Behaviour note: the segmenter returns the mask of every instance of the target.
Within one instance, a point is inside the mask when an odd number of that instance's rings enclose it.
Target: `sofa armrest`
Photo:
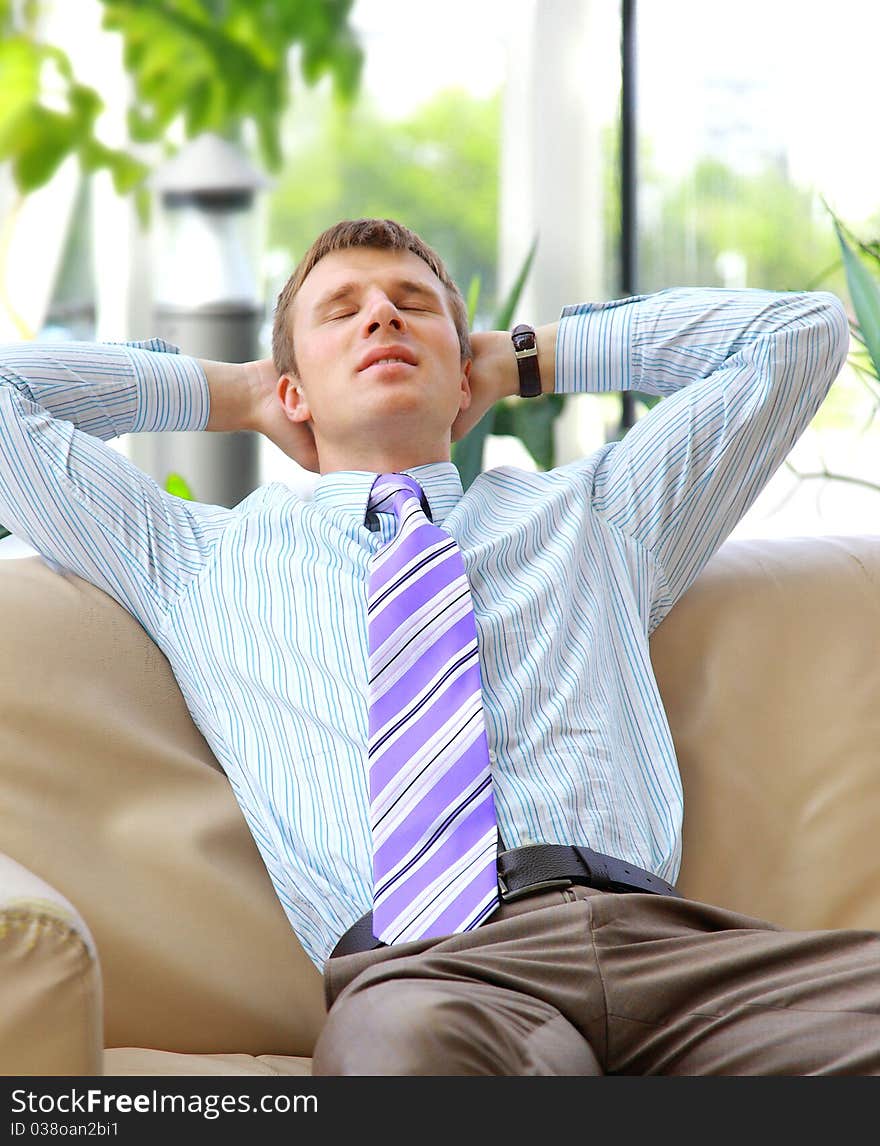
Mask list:
[[[11,1076],[101,1075],[102,1071],[103,1039],[101,977],[95,945],[86,924],[71,903],[47,883],[15,861],[0,852],[0,1075]]]

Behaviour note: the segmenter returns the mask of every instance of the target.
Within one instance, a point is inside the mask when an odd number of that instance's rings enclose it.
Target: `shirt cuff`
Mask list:
[[[646,296],[634,296],[602,303],[586,303],[563,307],[557,332],[555,363],[555,392],[560,393],[604,393],[634,389],[632,355],[632,330],[635,313],[635,304]]]
[[[143,342],[129,342],[124,344],[131,358],[137,398],[136,408],[130,432],[199,431],[206,429],[210,414],[210,392],[204,371],[195,358],[180,353],[178,348],[160,339],[153,339]]]

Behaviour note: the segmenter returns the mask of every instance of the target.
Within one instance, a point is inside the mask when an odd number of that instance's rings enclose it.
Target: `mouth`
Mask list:
[[[361,373],[377,374],[379,373],[392,375],[393,376],[405,373],[414,369],[414,366],[410,363],[400,359],[386,359],[378,360],[362,370]]]
[[[373,369],[399,372],[417,365],[415,357],[407,348],[394,346],[393,347],[379,347],[368,353],[361,362],[358,368],[358,373]]]

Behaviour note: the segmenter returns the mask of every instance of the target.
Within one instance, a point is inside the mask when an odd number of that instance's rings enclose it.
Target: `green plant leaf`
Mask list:
[[[174,123],[181,122],[187,139],[208,130],[239,135],[245,123],[256,125],[259,150],[270,171],[282,167],[280,125],[290,99],[292,48],[302,48],[300,67],[312,80],[331,74],[339,101],[351,103],[359,85],[364,54],[349,20],[353,0],[303,0],[283,5],[274,0],[101,0],[103,29],[119,34],[133,95],[126,112],[130,138],[133,143],[161,141]],[[96,90],[78,81],[64,46],[41,42],[36,31],[37,0],[0,1],[0,160],[8,159],[19,191],[26,194],[46,184],[66,157],[75,153],[86,171],[109,167],[119,194],[138,190],[144,168],[133,155],[103,147],[94,132],[103,105]],[[53,101],[40,103],[45,88],[51,89]],[[54,96],[66,102],[65,110],[55,110]]]
[[[147,232],[152,218],[153,200],[150,190],[144,183],[140,183],[134,189],[134,201],[137,215],[140,226],[143,232]]]
[[[515,400],[506,401],[499,404],[493,432],[498,435],[509,435],[521,441],[541,469],[550,469],[555,463],[554,423],[563,407],[566,395],[548,394],[536,399],[531,399],[527,402]]]
[[[463,489],[467,489],[483,468],[484,447],[486,439],[493,430],[497,407],[490,407],[481,420],[463,438],[452,444],[451,459],[458,469]]]
[[[495,404],[464,438],[453,444],[451,458],[458,469],[463,489],[467,489],[483,469],[486,438],[493,432],[500,404]],[[506,298],[500,307],[494,320],[493,328],[497,330],[507,329],[520,297],[532,265],[537,247],[537,235],[533,241],[519,272]],[[479,290],[479,277],[475,276],[470,285],[468,293],[469,315],[472,302],[475,313]],[[544,398],[528,400],[532,403],[542,403]],[[537,430],[534,437],[536,443],[540,435]]]
[[[148,167],[125,152],[109,148],[93,139],[89,138],[84,141],[79,153],[84,171],[92,171],[102,168],[108,169],[111,174],[116,192],[121,195],[126,194],[139,186],[149,172]]]
[[[210,129],[221,134],[236,133],[247,120],[255,126],[263,162],[273,171],[283,164],[278,128],[290,98],[290,64],[293,46],[300,47],[299,68],[307,83],[314,83],[327,73],[333,77],[336,95],[343,103],[351,101],[359,85],[364,54],[349,23],[350,1],[300,0],[295,4],[279,4],[274,0],[175,0],[174,4],[156,0],[103,0],[103,27],[122,36],[125,66],[132,80],[136,101],[128,110],[129,131],[136,141],[159,140],[176,120],[181,119],[187,139]]]
[[[183,477],[179,473],[171,472],[166,476],[165,488],[166,492],[180,498],[188,500],[195,500],[192,492],[189,486]]]
[[[19,117],[15,126],[15,153],[12,164],[13,173],[17,187],[23,193],[31,192],[47,183],[64,160],[75,150],[77,141],[71,128],[71,117],[61,113],[49,110],[37,104],[33,104]]]
[[[539,398],[516,402],[511,410],[512,432],[524,445],[538,466],[546,471],[555,465],[555,446],[554,425],[557,418],[562,411],[566,396],[559,394],[546,394]]]
[[[537,248],[538,238],[536,234],[525,259],[507,297],[503,302],[494,320],[494,328],[498,330],[505,330],[509,328],[513,314],[517,306],[532,266]]]
[[[481,286],[481,278],[479,274],[475,274],[472,278],[469,287],[466,302],[469,327],[472,327],[474,322],[479,301]]]
[[[846,239],[841,223],[832,213],[835,229],[843,254],[847,283],[858,322],[860,335],[867,349],[876,375],[880,379],[880,288],[857,253]]]
[[[37,98],[39,93],[39,76],[42,58],[37,46],[20,37],[14,37],[0,43],[0,75],[2,79],[2,98],[0,102],[0,157],[11,153],[14,143],[13,135],[19,117],[24,114]]]
[[[528,451],[538,467],[545,470],[552,468],[555,463],[555,444],[554,423],[564,408],[567,395],[555,394],[546,394],[526,401],[516,399],[499,403],[491,433],[499,435],[507,434],[520,440]],[[510,327],[515,310],[532,267],[537,248],[538,239],[536,235],[513,285],[496,318],[496,329],[506,329]]]

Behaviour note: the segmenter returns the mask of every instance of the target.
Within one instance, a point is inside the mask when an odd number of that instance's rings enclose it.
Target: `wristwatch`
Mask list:
[[[525,324],[519,324],[512,330],[511,335],[519,373],[519,396],[525,398],[540,396],[542,392],[537,349],[536,332],[532,326]]]

